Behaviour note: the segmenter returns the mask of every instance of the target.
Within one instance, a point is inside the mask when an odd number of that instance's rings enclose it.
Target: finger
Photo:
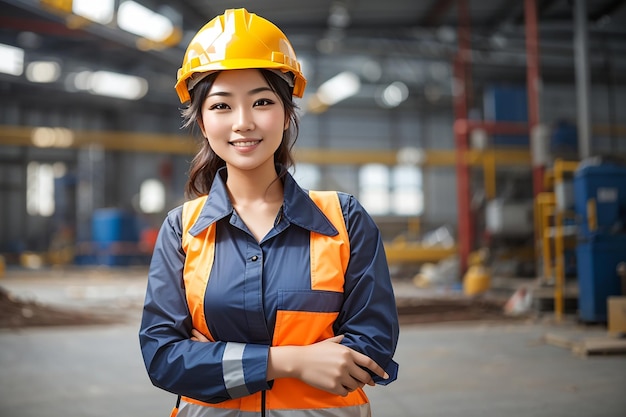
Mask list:
[[[376,385],[368,371],[359,366],[355,366],[349,370],[349,374],[355,381],[358,384],[362,387],[366,384],[372,386]]]
[[[355,363],[370,370],[380,377],[388,380],[389,376],[382,367],[381,367],[373,360],[367,356],[358,352],[354,351],[355,359]]]
[[[343,340],[344,336],[345,335],[339,335],[323,340],[326,342],[340,343]]]
[[[192,329],[191,334],[192,332],[192,337],[191,339],[196,341],[203,342],[209,342],[209,340],[200,332],[196,329]]]
[[[343,389],[344,388],[346,392],[346,393],[342,395],[345,396],[354,391],[356,389],[352,388],[348,387],[350,386],[343,385]]]
[[[348,388],[350,392],[351,392],[364,387],[365,384],[361,382],[355,380],[355,383],[345,388]]]
[[[364,384],[354,379],[353,379],[342,384],[343,388],[345,388],[348,392],[349,393],[355,391],[360,388],[363,388]]]
[[[365,369],[355,363],[351,365],[345,370],[347,371],[341,379],[341,384],[345,387],[350,391],[353,391],[359,388],[363,388],[366,384],[370,385],[374,385],[372,378],[369,372]]]

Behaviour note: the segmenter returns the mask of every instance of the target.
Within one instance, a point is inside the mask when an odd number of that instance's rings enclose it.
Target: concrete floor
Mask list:
[[[573,324],[555,325],[545,321],[530,323],[489,323],[481,322],[402,326],[396,360],[400,365],[399,379],[387,387],[367,388],[375,417],[455,416],[472,417],[539,417],[578,416],[615,417],[626,416],[626,355],[577,357],[565,349],[544,344],[541,337],[547,332],[576,330]],[[0,281],[0,285],[19,296],[34,297],[48,303],[107,306],[128,311],[128,323],[110,325],[0,330],[0,416],[31,417],[108,417],[113,415],[140,417],[167,416],[174,402],[174,396],[153,387],[146,376],[138,346],[137,332],[144,278],[122,274],[111,279],[61,279],[6,277]]]

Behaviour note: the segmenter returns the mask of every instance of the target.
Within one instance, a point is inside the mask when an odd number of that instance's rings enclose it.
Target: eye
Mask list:
[[[267,106],[275,103],[274,102],[273,100],[263,98],[255,101],[254,104],[255,107],[262,106]]]
[[[209,110],[224,110],[229,109],[229,106],[227,104],[223,103],[214,103],[216,104],[212,104],[209,108]]]

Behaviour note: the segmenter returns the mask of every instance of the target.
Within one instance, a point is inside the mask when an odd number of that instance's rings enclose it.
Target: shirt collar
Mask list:
[[[301,188],[287,170],[281,166],[277,166],[277,170],[283,181],[284,187],[283,217],[291,223],[310,231],[333,237],[338,234],[337,230],[309,196],[307,191]],[[225,166],[217,172],[207,199],[195,224],[190,228],[189,233],[195,236],[212,224],[232,214],[233,208],[227,192],[226,183],[227,174]]]
[[[195,236],[217,221],[232,214],[233,208],[229,198],[225,182],[226,178],[226,168],[224,167],[219,169],[214,179],[204,205],[194,225],[190,228],[189,233]]]

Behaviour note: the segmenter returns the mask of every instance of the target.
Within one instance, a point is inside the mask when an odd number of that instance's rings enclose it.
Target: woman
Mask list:
[[[398,338],[397,311],[380,233],[373,221],[352,195],[333,192],[307,192],[300,188],[287,171],[294,163],[290,152],[297,135],[298,121],[293,96],[302,97],[306,82],[289,41],[274,24],[244,9],[228,10],[205,25],[189,44],[175,87],[182,103],[188,103],[183,112],[186,126],[197,126],[204,137],[201,149],[193,160],[186,192],[195,198],[167,214],[153,254],[140,333],[141,348],[148,374],[155,385],[179,395],[178,416],[369,416],[371,411],[363,386],[388,383],[396,379],[398,366],[392,359]]]

